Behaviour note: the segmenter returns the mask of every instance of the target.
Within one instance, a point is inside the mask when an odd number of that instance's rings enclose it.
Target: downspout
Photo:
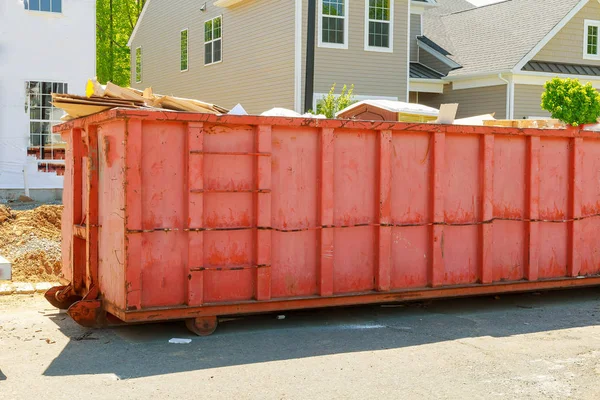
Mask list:
[[[305,79],[305,92],[304,111],[307,112],[312,108],[314,95],[314,80],[315,58],[315,41],[316,19],[316,0],[308,0],[308,11],[307,34],[306,66]]]
[[[511,93],[510,87],[510,83],[507,79],[503,78],[501,73],[499,73],[498,76],[499,79],[506,83],[506,106],[505,119],[511,119],[510,112],[510,97],[511,99],[510,91]]]

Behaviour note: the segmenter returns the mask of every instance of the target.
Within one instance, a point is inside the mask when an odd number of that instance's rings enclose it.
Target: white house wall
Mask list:
[[[95,75],[95,0],[62,0],[62,13],[39,12],[24,10],[23,0],[0,0],[0,189],[20,189],[24,188],[23,177],[23,167],[28,164],[28,183],[30,188],[56,189],[62,188],[63,178],[53,173],[38,173],[35,158],[26,156],[29,137],[29,118],[25,111],[25,81],[47,81],[68,83],[70,93],[84,94],[86,80]]]

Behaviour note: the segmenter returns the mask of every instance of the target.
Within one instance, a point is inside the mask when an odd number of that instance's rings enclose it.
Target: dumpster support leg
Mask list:
[[[82,299],[73,292],[73,287],[70,285],[66,286],[57,286],[53,287],[46,292],[44,296],[49,303],[53,306],[59,309],[65,310],[69,308],[72,304]]]

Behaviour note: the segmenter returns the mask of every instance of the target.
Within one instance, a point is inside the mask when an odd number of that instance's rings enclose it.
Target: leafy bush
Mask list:
[[[577,126],[581,124],[595,123],[600,115],[600,95],[596,89],[589,83],[582,85],[579,80],[567,78],[565,79],[555,78],[545,83],[545,91],[542,95],[542,101],[541,105],[542,109],[549,111],[553,117],[573,126]]]
[[[333,84],[328,94],[321,99],[317,104],[317,114],[322,114],[329,118],[335,118],[335,114],[339,111],[344,109],[355,102],[353,93],[354,85],[351,85],[349,90],[345,84],[343,87],[340,95],[336,97],[335,92],[336,84]]]

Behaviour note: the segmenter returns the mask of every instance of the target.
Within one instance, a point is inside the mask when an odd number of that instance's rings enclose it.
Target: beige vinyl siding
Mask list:
[[[175,2],[163,0],[149,0],[148,8],[131,46],[132,56],[138,46],[142,46],[142,83],[132,82],[132,86],[140,89],[151,86],[155,93],[167,94],[195,98],[230,108],[240,102],[249,113],[259,113],[274,107],[294,108],[294,62],[295,46],[294,3],[290,1],[273,0],[245,1],[229,8],[215,7],[212,1],[207,2],[205,12],[200,11],[201,4],[194,0],[182,0]],[[204,22],[222,14],[222,63],[204,66]],[[189,71],[180,72],[180,30],[189,28]],[[132,64],[133,73],[136,65]]]
[[[542,61],[596,65],[600,65],[600,61],[583,59],[584,33],[584,20],[587,19],[600,21],[600,3],[595,0],[590,0],[588,4],[573,17],[569,23],[560,30],[550,41],[533,59],[537,61]]]
[[[437,71],[446,75],[451,71],[451,67],[441,61],[437,58],[432,55],[428,52],[422,49],[419,49],[419,62]]]
[[[450,89],[450,85],[446,85],[444,89],[444,94],[419,93],[418,98],[420,104],[438,108],[444,103],[458,103],[459,106],[457,114],[457,118],[462,118],[491,113],[495,113],[496,119],[504,119],[506,114],[506,85],[502,85],[468,89],[454,90]]]
[[[544,87],[540,85],[519,85],[515,85],[514,102],[514,119],[520,119],[530,117],[548,117],[551,115],[546,111],[541,109],[541,96],[544,91]]]
[[[417,14],[411,14],[410,17],[410,49],[410,61],[419,61],[419,49],[417,45],[417,36],[421,36],[421,15]]]
[[[355,95],[366,95],[396,97],[402,101],[406,101],[408,84],[407,80],[408,32],[408,0],[394,0],[394,34],[393,53],[372,52],[364,50],[365,19],[365,0],[349,0],[349,38],[348,49],[339,49],[323,48],[316,45],[315,54],[315,72],[314,93],[327,93],[333,84],[337,84],[338,94],[344,84],[350,85],[355,84]],[[303,18],[302,79],[302,97],[304,105],[306,43],[306,31],[308,12],[308,1],[303,0],[304,13]],[[320,24],[318,20],[315,28],[319,29]],[[318,43],[318,30],[315,42]]]

